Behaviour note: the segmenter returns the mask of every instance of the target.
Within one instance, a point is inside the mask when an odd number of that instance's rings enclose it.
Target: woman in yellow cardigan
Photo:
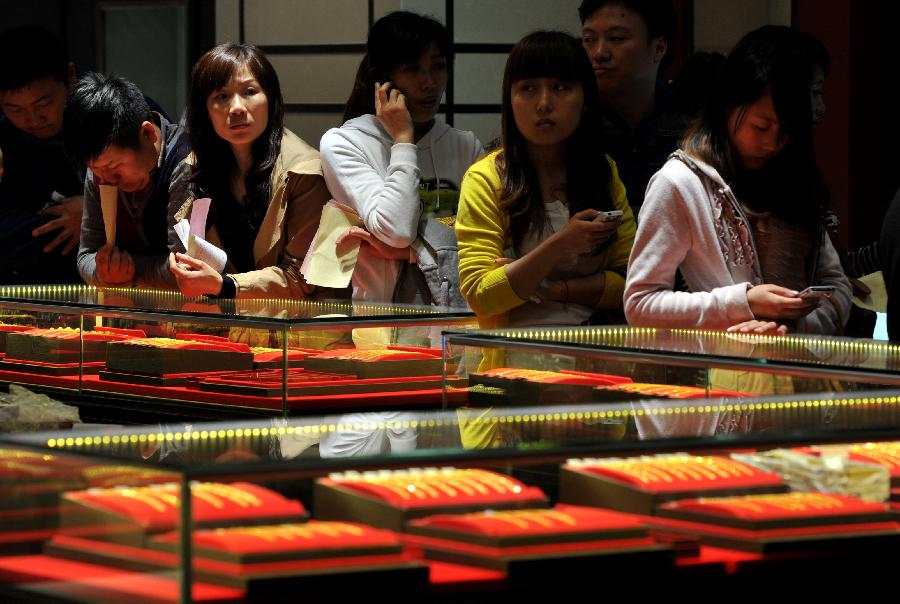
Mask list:
[[[604,154],[598,126],[599,100],[592,68],[578,40],[562,32],[536,32],[523,38],[510,53],[504,74],[502,116],[502,147],[473,165],[463,179],[456,228],[459,245],[461,289],[483,327],[584,324],[596,310],[621,310],[625,273],[636,225],[613,161]]]

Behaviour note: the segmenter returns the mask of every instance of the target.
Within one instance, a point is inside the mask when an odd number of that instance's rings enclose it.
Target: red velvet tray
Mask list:
[[[254,526],[242,526],[195,531],[193,537],[194,555],[208,559],[243,564],[284,560],[304,560],[376,555],[398,554],[402,552],[401,542],[394,532],[370,527],[357,523],[320,521],[312,520],[306,523]],[[149,545],[168,551],[176,551],[179,537],[177,532],[158,536],[151,541]]]
[[[441,513],[463,513],[487,508],[498,509],[543,508],[547,505],[547,498],[539,488],[526,486],[514,479],[504,475],[480,469],[466,470],[446,468],[439,470],[418,470],[336,475],[330,478],[317,480],[314,489],[314,506],[318,518],[354,521],[392,530],[402,530],[408,520]]]
[[[246,344],[227,342],[211,342],[166,338],[136,338],[132,340],[108,345],[106,365],[110,371],[154,375],[163,375],[183,372],[187,369],[200,373],[216,371],[243,370],[253,369],[253,354]]]
[[[560,500],[565,502],[606,507],[632,513],[653,514],[657,506],[663,502],[705,495],[714,496],[783,492],[788,489],[781,476],[726,457],[710,456],[693,456],[678,454],[641,458],[572,460],[560,470]]]
[[[578,403],[589,402],[594,400],[594,387],[617,384],[630,383],[631,379],[627,377],[565,370],[559,372],[505,367],[492,369],[470,375],[469,397],[472,404],[503,405]]]
[[[205,391],[268,397],[281,396],[283,385],[286,379],[288,396],[324,396],[431,389],[441,388],[443,383],[440,375],[429,376],[391,377],[359,379],[351,375],[326,373],[294,368],[289,370],[286,378],[280,369],[263,371],[224,373],[206,377],[201,377],[198,381],[198,389]],[[462,381],[449,379],[448,384],[458,384]]]
[[[404,552],[401,544],[396,541],[389,547],[378,546],[382,553],[365,554],[368,547],[359,548],[358,555],[309,557],[300,552],[298,557],[291,556],[243,563],[205,557],[206,551],[193,551],[194,576],[196,581],[244,589],[249,600],[261,596],[283,595],[285,589],[303,589],[305,593],[320,591],[341,592],[341,583],[352,585],[362,582],[368,587],[382,586],[386,588],[393,585],[394,591],[408,589],[420,592],[428,583],[428,566]],[[46,545],[45,552],[57,558],[105,565],[109,567],[149,572],[176,570],[180,562],[180,555],[174,550],[177,534],[171,533],[150,541],[154,549],[61,536],[55,537]]]
[[[102,380],[97,376],[87,375],[82,380],[85,391],[101,391],[121,395],[142,397],[144,404],[152,404],[151,398],[155,398],[241,408],[265,409],[279,412],[283,409],[281,396],[268,397],[205,391],[183,386],[170,387],[150,384],[137,384]],[[355,411],[364,409],[383,408],[395,409],[408,406],[440,405],[444,394],[442,388],[426,388],[420,383],[417,390],[383,392],[379,391],[333,395],[289,396],[286,401],[288,409],[302,411],[351,409]],[[79,386],[79,378],[55,378],[0,371],[0,380],[48,386],[75,388]],[[450,394],[448,403],[465,403],[465,392]]]
[[[360,379],[394,377],[427,376],[441,375],[442,369],[442,351],[435,349],[419,349],[389,346],[382,349],[339,349],[324,351],[308,357],[301,362],[301,366],[309,370],[353,375]]]
[[[704,545],[764,554],[796,553],[801,554],[812,552],[820,553],[831,552],[847,555],[857,551],[866,556],[876,555],[895,556],[900,543],[900,529],[896,522],[882,520],[866,521],[870,519],[891,518],[888,513],[882,512],[861,517],[850,523],[832,523],[839,519],[834,515],[817,525],[811,524],[812,520],[806,518],[797,526],[789,526],[789,521],[780,525],[772,520],[767,524],[776,528],[740,528],[723,524],[722,517],[711,514],[696,514],[686,511],[682,516],[699,519],[697,521],[671,518],[669,512],[664,517],[661,509],[660,515],[647,519],[653,527],[671,533],[681,533],[699,538]]]
[[[691,499],[667,503],[660,506],[659,515],[664,517],[750,530],[810,527],[877,523],[892,520],[887,508],[883,503],[867,502],[854,497],[834,494],[798,492],[775,494]]]
[[[138,487],[118,487],[65,493],[64,500],[81,506],[71,517],[63,516],[64,524],[71,526],[90,524],[101,525],[108,522],[125,521],[146,532],[160,532],[174,529],[179,522],[180,504],[180,484],[167,483]],[[305,511],[301,502],[287,499],[274,491],[249,483],[192,483],[192,516],[198,525],[246,523],[270,523],[274,520],[295,521],[304,519]]]
[[[322,484],[332,484],[384,502],[400,509],[444,507],[463,505],[489,506],[504,503],[546,499],[543,492],[535,487],[528,487],[515,479],[499,473],[478,469],[447,469],[431,472],[399,471],[373,476],[361,475],[357,477],[323,479]]]
[[[403,538],[408,544],[421,548],[427,558],[447,562],[467,564],[507,572],[512,576],[543,572],[559,575],[607,570],[611,567],[635,565],[670,567],[674,561],[674,551],[669,545],[658,543],[648,536],[648,532],[640,517],[591,508],[561,505],[552,509],[491,512],[451,516],[441,515],[411,521]]]
[[[79,328],[52,328],[40,329],[36,328],[25,332],[7,334],[7,361],[20,361],[59,364],[83,362],[99,362],[105,359],[107,343],[127,340],[144,335],[142,331],[113,328],[100,328],[82,333]]]
[[[77,377],[83,374],[98,374],[106,364],[102,361],[90,361],[82,363],[76,361],[72,362],[45,362],[33,360],[25,360],[6,358],[0,361],[0,370],[5,371],[56,377]]]
[[[46,555],[0,556],[0,582],[9,585],[16,585],[19,592],[35,597],[43,597],[45,601],[116,602],[139,602],[143,604],[177,604],[180,600],[180,586],[177,578],[171,574],[163,575],[129,571],[103,564],[94,564],[64,559]],[[213,604],[234,604],[245,601],[246,591],[196,581],[192,587],[192,601]]]
[[[595,508],[560,504],[551,509],[487,511],[455,515],[441,514],[410,521],[406,528],[408,533],[495,547],[624,539],[647,537],[648,531],[643,521],[636,516]]]
[[[731,398],[743,398],[756,396],[754,394],[720,389],[706,389],[702,387],[670,385],[647,383],[627,383],[614,385],[598,387],[595,393],[595,400],[599,402],[617,401],[639,399],[696,399],[720,397]]]

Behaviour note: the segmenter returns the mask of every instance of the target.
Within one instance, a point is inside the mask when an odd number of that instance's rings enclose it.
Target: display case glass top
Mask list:
[[[104,312],[150,312],[175,316],[192,316],[226,320],[230,322],[251,321],[288,325],[312,323],[341,323],[349,319],[389,322],[440,319],[470,319],[474,316],[469,309],[357,302],[348,300],[298,300],[267,298],[239,299],[214,299],[200,296],[188,298],[175,291],[134,288],[102,288],[85,285],[25,285],[0,287],[0,304],[7,307],[51,310],[59,307]]]
[[[489,349],[529,351],[536,353],[557,352],[563,354],[586,355],[625,360],[648,361],[655,360],[670,365],[743,368],[754,371],[776,371],[797,375],[829,376],[838,379],[858,379],[862,377],[870,383],[900,385],[900,346],[880,341],[849,338],[799,335],[771,336],[731,333],[707,330],[615,327],[573,327],[510,329],[447,334],[450,342]]]
[[[494,463],[502,459],[563,459],[574,456],[601,456],[672,451],[706,450],[893,440],[900,440],[900,398],[892,390],[741,398],[722,397],[691,400],[650,399],[618,403],[480,408],[468,407],[450,411],[384,411],[270,420],[256,420],[135,427],[109,426],[74,431],[2,435],[0,442],[53,454],[70,454],[142,464],[157,464],[191,478],[238,472],[310,471],[314,474],[338,468],[343,470],[402,465],[419,466]]]

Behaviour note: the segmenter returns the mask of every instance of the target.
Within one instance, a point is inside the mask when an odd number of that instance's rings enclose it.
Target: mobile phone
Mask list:
[[[830,298],[836,289],[836,286],[829,286],[822,285],[818,286],[810,286],[801,291],[797,295],[798,298],[805,299]]]
[[[617,220],[623,217],[623,211],[618,210],[609,211],[601,212],[595,217],[594,222],[607,222]]]

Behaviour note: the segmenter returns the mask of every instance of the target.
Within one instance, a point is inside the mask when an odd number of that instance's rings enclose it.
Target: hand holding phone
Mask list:
[[[623,211],[617,210],[610,211],[600,211],[594,219],[594,222],[608,222],[620,220],[624,215]]]
[[[817,286],[810,286],[801,291],[797,295],[797,297],[805,300],[809,300],[825,298],[830,298],[836,290],[836,286],[828,286],[821,285]]]

